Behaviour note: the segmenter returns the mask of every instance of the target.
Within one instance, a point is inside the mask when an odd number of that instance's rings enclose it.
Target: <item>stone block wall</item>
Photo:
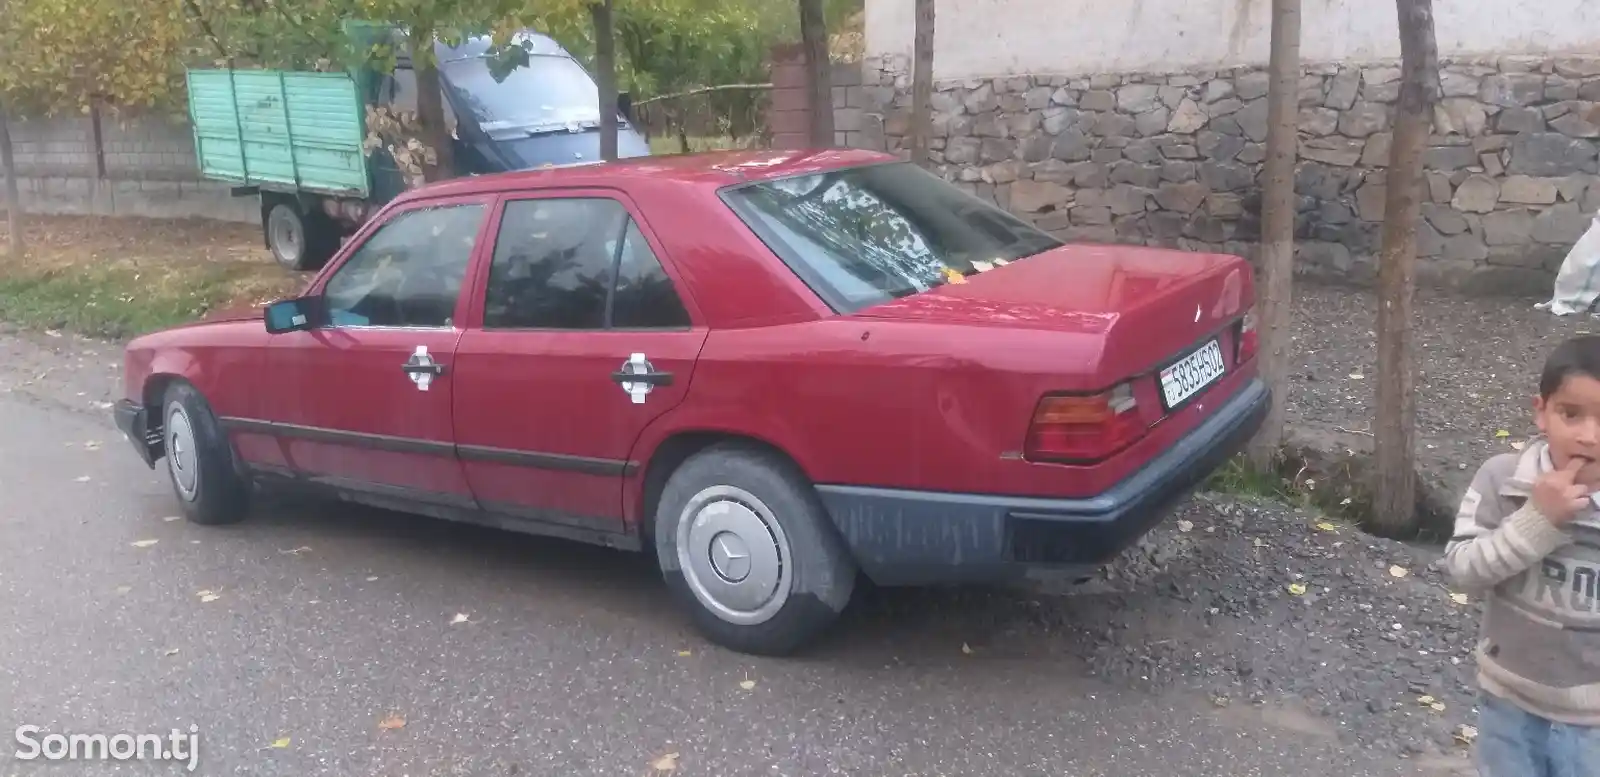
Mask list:
[[[811,109],[807,84],[807,60],[803,47],[792,43],[775,46],[769,59],[772,88],[765,118],[772,148],[797,149],[810,146],[810,125]],[[866,147],[870,141],[861,134],[867,107],[863,88],[864,68],[857,62],[834,62],[830,73],[832,102],[835,124],[835,146]],[[881,144],[881,132],[876,141]]]
[[[14,119],[12,125],[13,148],[24,209],[30,213],[124,215],[166,218],[199,217],[253,223],[260,221],[255,198],[231,198],[228,185],[201,179],[189,125],[160,118],[117,119],[105,116],[100,123],[100,153],[96,154],[94,126],[88,115],[37,119]]]
[[[936,83],[932,159],[943,176],[1067,239],[1226,251],[1252,257],[1260,228],[1260,183],[1267,127],[1267,73],[1258,67],[1223,71],[1075,76],[1021,76]],[[1548,293],[1554,272],[1600,206],[1600,58],[1497,58],[1443,63],[1443,95],[1425,157],[1425,203],[1419,227],[1419,283],[1473,292]],[[1374,276],[1384,205],[1393,105],[1398,95],[1400,70],[1393,64],[1307,66],[1300,80],[1297,265],[1301,273],[1367,282]],[[909,118],[909,66],[903,57],[867,61],[860,116],[838,112],[861,123],[851,145],[903,152]]]

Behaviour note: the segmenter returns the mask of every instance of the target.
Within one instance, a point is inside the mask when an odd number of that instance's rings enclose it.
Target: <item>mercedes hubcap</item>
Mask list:
[[[717,486],[705,489],[689,501],[680,517],[677,535],[678,558],[686,583],[700,602],[725,622],[752,626],[769,620],[782,608],[789,594],[793,570],[787,538],[769,507],[748,492],[731,486]]]
[[[192,501],[196,496],[198,481],[198,463],[195,448],[195,440],[193,430],[186,413],[181,406],[175,405],[169,413],[166,426],[166,452],[172,477],[178,490],[185,500]]]

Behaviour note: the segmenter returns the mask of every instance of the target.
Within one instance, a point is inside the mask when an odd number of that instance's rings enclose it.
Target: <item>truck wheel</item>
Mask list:
[[[177,380],[166,389],[162,404],[162,429],[165,457],[175,493],[188,520],[198,524],[213,525],[237,523],[245,518],[248,510],[249,484],[236,472],[231,446],[203,397],[191,384]]]
[[[307,214],[293,201],[279,200],[267,206],[264,224],[269,248],[280,265],[291,271],[312,271],[320,269],[338,248],[338,235],[329,220],[318,213]]]
[[[739,652],[762,655],[784,655],[795,651],[829,628],[850,601],[857,575],[856,565],[835,530],[815,492],[791,463],[775,454],[740,445],[716,445],[689,458],[669,478],[660,497],[654,520],[656,553],[669,589],[689,611],[697,627],[713,642]]]

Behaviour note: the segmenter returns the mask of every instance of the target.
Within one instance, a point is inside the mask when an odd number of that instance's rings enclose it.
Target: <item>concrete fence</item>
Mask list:
[[[100,118],[97,151],[95,121],[89,115],[32,119],[15,119],[12,123],[14,154],[24,208],[31,213],[162,217],[167,218],[198,217],[252,223],[260,221],[254,199],[230,197],[228,185],[199,178],[192,133],[186,122],[148,117],[124,120],[107,117]]]

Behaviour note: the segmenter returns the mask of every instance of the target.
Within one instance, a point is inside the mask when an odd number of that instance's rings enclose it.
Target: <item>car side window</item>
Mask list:
[[[612,326],[616,328],[688,328],[691,324],[690,318],[671,280],[635,222],[630,217],[622,244],[612,308]]]
[[[616,247],[629,214],[619,202],[608,198],[518,199],[505,204],[486,288],[484,323],[486,329],[538,328],[543,329],[602,329],[605,325],[606,298],[611,286]]]
[[[432,207],[402,212],[376,230],[329,278],[323,293],[331,326],[446,328],[453,325],[453,316],[485,209],[482,203]]]

